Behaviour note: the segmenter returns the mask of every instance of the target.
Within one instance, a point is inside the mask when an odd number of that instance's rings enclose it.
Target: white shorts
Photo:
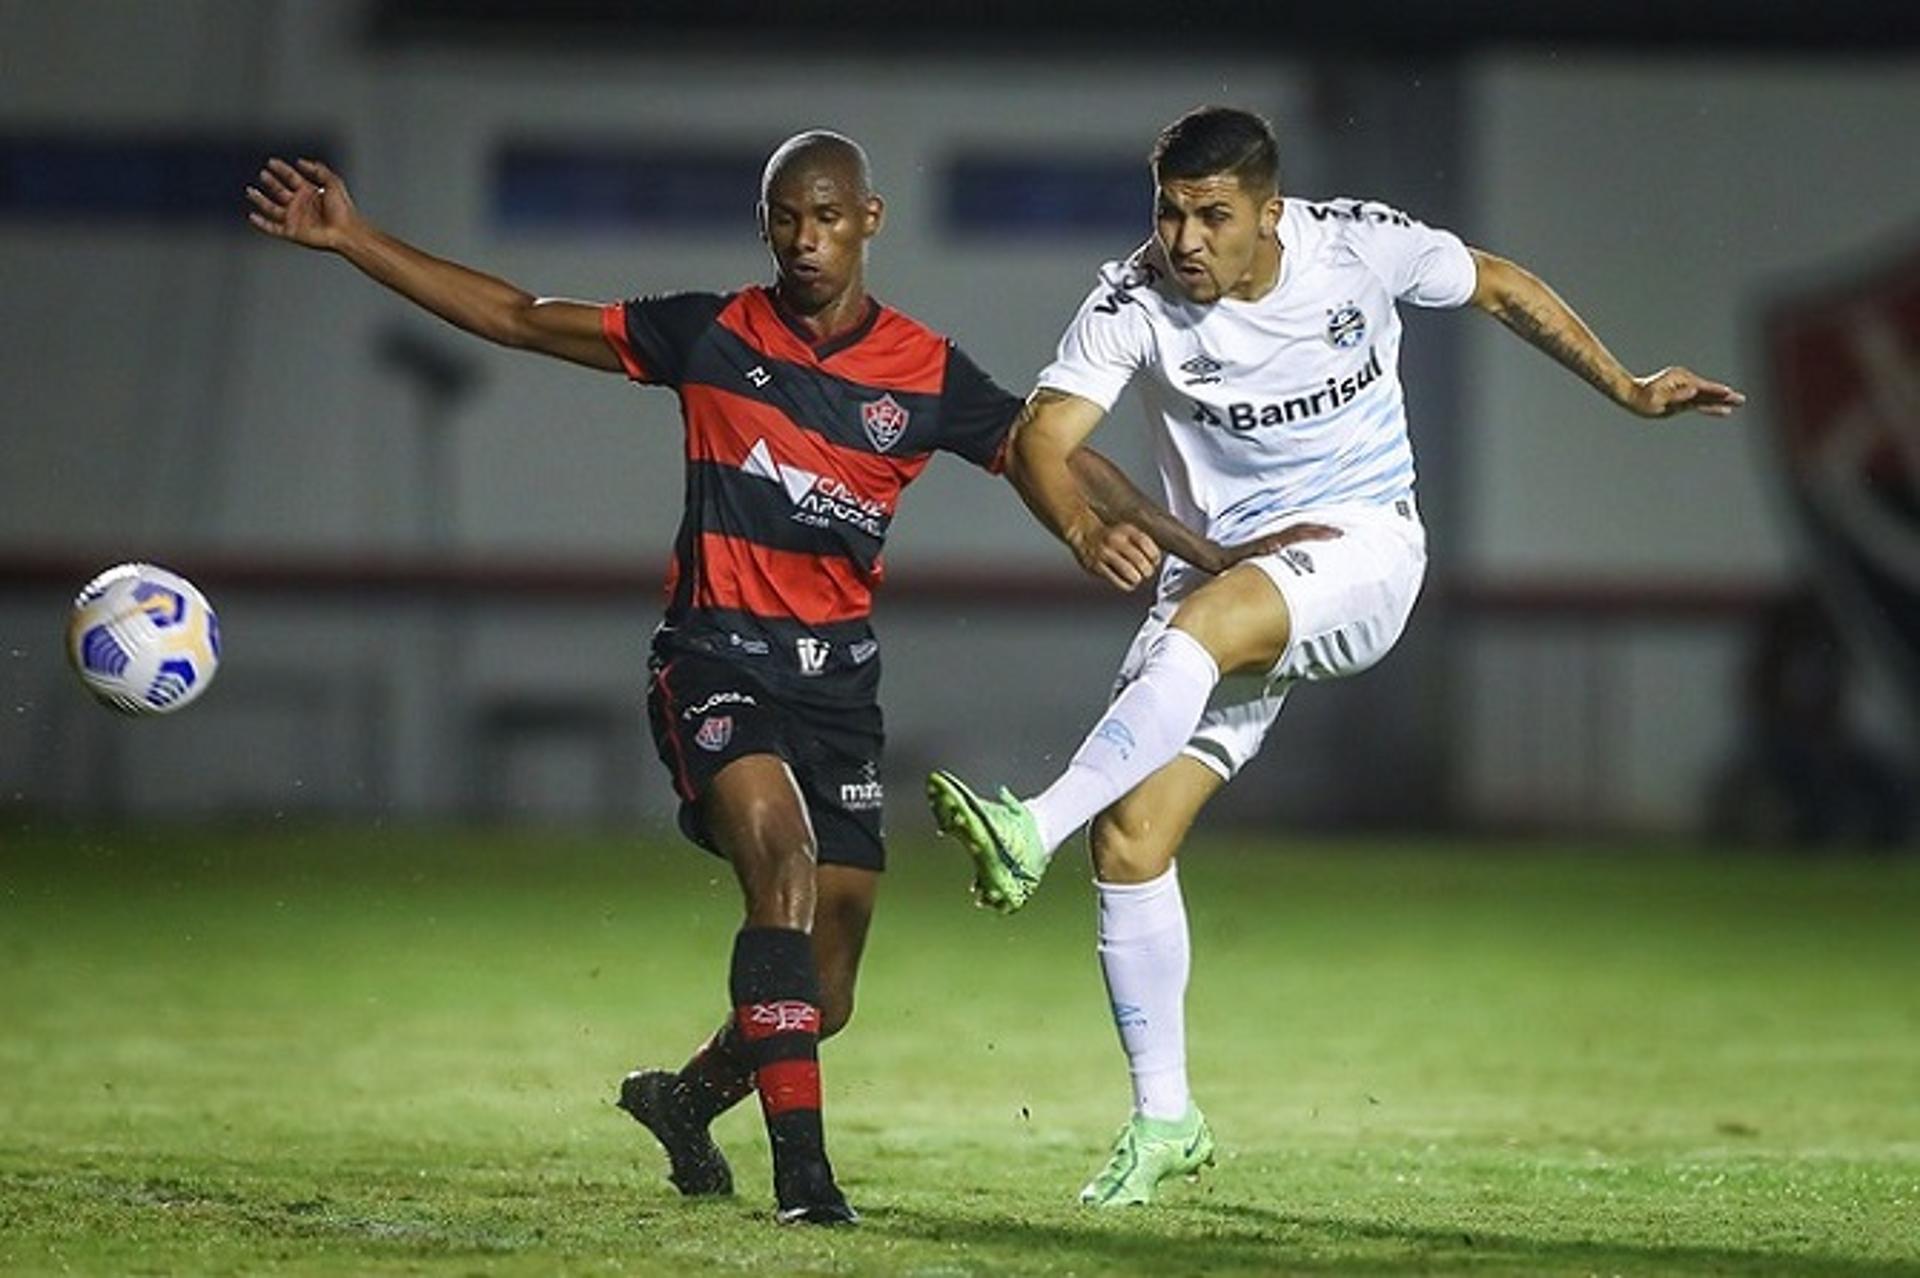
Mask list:
[[[1388,653],[1404,629],[1420,590],[1426,564],[1425,533],[1410,499],[1387,505],[1345,505],[1298,510],[1261,531],[1268,532],[1307,521],[1342,529],[1342,538],[1302,543],[1246,561],[1264,572],[1284,596],[1292,622],[1287,649],[1268,673],[1229,675],[1218,684],[1198,728],[1182,751],[1229,781],[1257,753],[1294,683],[1345,678],[1370,668]],[[1212,578],[1176,560],[1162,576],[1157,602],[1139,629],[1122,664],[1115,686],[1115,696],[1135,678],[1154,639],[1165,629],[1183,599]]]

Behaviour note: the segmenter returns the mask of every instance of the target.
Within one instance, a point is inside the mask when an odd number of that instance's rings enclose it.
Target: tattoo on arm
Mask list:
[[[1508,297],[1494,310],[1495,317],[1518,336],[1547,354],[1611,399],[1620,401],[1618,386],[1607,365],[1611,360],[1596,338],[1570,313],[1557,314],[1523,297]]]

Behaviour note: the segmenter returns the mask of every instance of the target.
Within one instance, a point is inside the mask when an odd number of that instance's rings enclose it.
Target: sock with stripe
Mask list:
[[[1049,853],[1071,834],[1174,758],[1196,730],[1220,676],[1212,656],[1200,642],[1181,630],[1169,626],[1152,644],[1136,678],[1119,695],[1070,760],[1067,770],[1044,792],[1026,803]]]
[[[1120,1040],[1129,1063],[1137,1113],[1149,1118],[1170,1121],[1184,1117],[1190,1104],[1184,1037],[1184,997],[1191,965],[1188,922],[1175,868],[1171,866],[1161,877],[1139,884],[1098,883],[1100,959]]]
[[[776,1195],[783,1207],[816,1196],[819,1184],[831,1185],[824,1144],[818,1052],[820,1022],[818,978],[809,935],[796,929],[746,927],[737,934],[733,952],[730,984],[738,1033],[752,1067],[772,1148]]]

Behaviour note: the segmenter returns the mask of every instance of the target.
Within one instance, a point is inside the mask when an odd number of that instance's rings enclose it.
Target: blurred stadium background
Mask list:
[[[84,818],[488,819],[666,831],[671,798],[639,717],[643,654],[681,491],[673,398],[465,340],[327,259],[260,241],[244,226],[241,190],[265,153],[318,153],[339,167],[373,219],[420,244],[545,293],[600,298],[764,278],[751,215],[760,160],[788,132],[826,124],[865,141],[891,212],[871,273],[878,294],[956,335],[1005,385],[1024,392],[1099,264],[1145,233],[1145,150],[1160,124],[1202,100],[1257,107],[1277,123],[1288,191],[1377,196],[1537,269],[1639,370],[1680,361],[1746,388],[1753,403],[1736,423],[1637,424],[1479,316],[1413,315],[1405,368],[1434,555],[1428,594],[1400,651],[1362,681],[1298,695],[1271,747],[1214,818],[1280,830],[1352,828],[1695,833],[1719,816],[1762,835],[1784,827],[1765,785],[1727,781],[1754,740],[1769,611],[1812,581],[1840,630],[1798,642],[1894,806],[1913,792],[1915,696],[1897,586],[1914,595],[1920,320],[1912,285],[1920,227],[1920,77],[1910,20],[1877,5],[1509,6],[1217,6],[1169,25],[1156,5],[931,7],[708,4],[0,0],[0,260],[8,340],[0,348],[0,834]],[[957,464],[936,465],[905,502],[881,602],[895,831],[924,831],[915,775],[930,761],[1031,783],[1077,739],[1132,628],[1136,605],[1085,585],[1004,487]],[[218,686],[179,720],[128,726],[88,704],[64,669],[60,633],[71,592],[104,565],[151,558],[196,579],[222,611],[228,650]],[[1848,562],[1847,520],[1805,494],[1830,416],[1865,414],[1880,539]],[[1136,411],[1123,408],[1100,438],[1136,475],[1150,474]]]

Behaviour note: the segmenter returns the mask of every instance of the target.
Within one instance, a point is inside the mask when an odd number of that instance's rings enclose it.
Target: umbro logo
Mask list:
[[[1185,361],[1179,365],[1181,370],[1189,375],[1185,380],[1185,385],[1218,384],[1222,380],[1218,375],[1224,367],[1222,363],[1203,353]]]

